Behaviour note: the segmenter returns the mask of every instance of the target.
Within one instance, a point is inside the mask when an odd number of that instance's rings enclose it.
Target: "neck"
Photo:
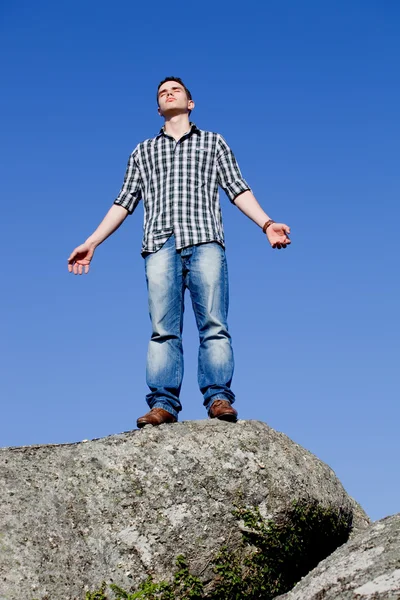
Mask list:
[[[184,134],[188,132],[190,128],[189,115],[186,113],[165,118],[165,124],[164,126],[166,134],[172,137],[178,141]]]

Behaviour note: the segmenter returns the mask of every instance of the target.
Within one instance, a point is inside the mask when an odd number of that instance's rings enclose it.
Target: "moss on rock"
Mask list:
[[[224,546],[212,561],[215,576],[210,582],[203,582],[196,576],[191,573],[185,558],[181,556],[177,557],[176,570],[172,582],[154,582],[151,577],[146,580],[135,590],[126,591],[112,584],[108,587],[104,582],[99,590],[92,592],[87,592],[85,600],[112,600],[107,594],[107,586],[112,593],[115,600],[199,600],[203,599],[218,600],[270,600],[280,594],[287,592],[322,560],[348,540],[352,527],[352,513],[347,509],[339,510],[333,507],[320,505],[316,500],[305,498],[294,502],[286,510],[276,515],[274,519],[264,519],[257,508],[238,507],[233,514],[244,524],[242,546],[234,550]]]

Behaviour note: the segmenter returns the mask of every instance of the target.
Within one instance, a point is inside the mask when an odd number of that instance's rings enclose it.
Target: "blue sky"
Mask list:
[[[233,149],[246,179],[269,216],[292,226],[292,247],[273,252],[260,230],[221,194],[230,278],[230,318],[236,365],[233,388],[241,418],[261,420],[295,440],[331,466],[351,494],[374,520],[400,511],[399,450],[399,293],[397,231],[399,208],[400,5],[395,1],[272,1],[177,3],[92,2],[38,2],[3,2],[0,11],[1,138],[0,160],[2,288],[0,298],[1,446],[72,442],[134,429],[137,417],[146,411],[145,359],[150,331],[141,245],[143,210],[141,206],[110,239],[97,249],[89,276],[75,277],[67,272],[67,256],[96,228],[119,191],[129,154],[139,141],[157,134],[162,122],[156,111],[155,95],[158,82],[168,75],[182,76],[197,103],[192,118],[200,128],[221,132]],[[188,294],[184,333],[185,375],[182,391],[182,420],[206,418],[196,376],[198,337]]]

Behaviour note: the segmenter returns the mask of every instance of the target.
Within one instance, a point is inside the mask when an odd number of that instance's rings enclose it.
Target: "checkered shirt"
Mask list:
[[[173,232],[175,236],[177,249],[205,242],[216,241],[224,246],[224,235],[218,189],[218,184],[224,190],[232,203],[238,195],[250,188],[242,176],[234,155],[221,134],[200,130],[192,122],[190,130],[178,141],[166,134],[163,127],[156,137],[139,143],[130,156],[122,188],[114,203],[123,206],[131,215],[142,198],[144,203],[144,216],[142,252],[155,252],[160,249]]]

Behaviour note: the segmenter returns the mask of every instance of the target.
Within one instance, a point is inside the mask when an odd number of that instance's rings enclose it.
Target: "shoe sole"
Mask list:
[[[166,421],[159,423],[155,424],[150,422],[141,422],[137,421],[137,426],[138,428],[142,428],[147,425],[157,426],[161,425],[165,423],[172,424],[178,422],[176,421]]]
[[[232,422],[237,422],[238,418],[237,416],[231,413],[225,413],[227,414],[223,414],[216,416],[218,417],[209,417],[212,418],[216,418],[219,420],[227,421]]]

